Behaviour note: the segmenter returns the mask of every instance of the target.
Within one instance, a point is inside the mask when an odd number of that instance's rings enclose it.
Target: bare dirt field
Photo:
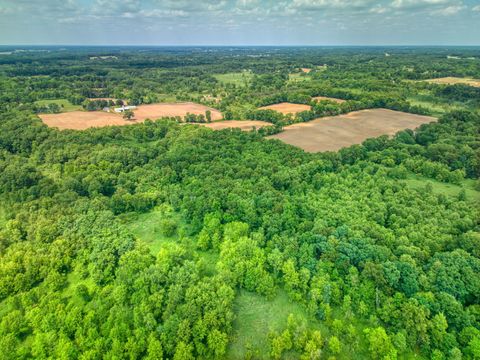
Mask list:
[[[267,122],[262,121],[244,120],[229,120],[225,121],[219,121],[211,123],[194,124],[204,126],[210,128],[214,130],[221,130],[229,128],[238,128],[244,131],[248,131],[253,129],[254,126],[257,129],[268,126],[272,126],[272,124]]]
[[[273,110],[281,113],[285,115],[290,114],[295,114],[303,111],[307,111],[311,109],[311,106],[302,104],[297,104],[285,102],[281,103],[280,103],[262,107],[258,109],[265,110]]]
[[[188,113],[199,115],[200,114],[205,114],[207,110],[211,110],[211,116],[213,121],[223,119],[222,113],[217,110],[203,105],[190,102],[186,102],[184,103],[162,103],[145,105],[141,105],[136,109],[134,111],[136,121],[143,121],[148,118],[154,120],[163,117],[173,117],[178,116],[183,117]]]
[[[313,101],[320,101],[327,100],[333,102],[339,103],[343,103],[347,101],[346,100],[335,98],[321,96],[317,96],[312,98]]]
[[[372,109],[353,112],[348,114],[331,117],[320,118],[309,122],[296,124],[286,127],[283,132],[269,137],[282,140],[287,143],[301,148],[308,152],[336,151],[342,148],[361,143],[368,138],[377,137],[381,135],[393,135],[397,132],[404,129],[414,129],[423,124],[438,120],[433,117],[412,114],[384,109]]]
[[[84,130],[93,127],[101,127],[117,125],[127,125],[135,123],[137,122],[133,121],[124,120],[120,114],[116,114],[99,111],[74,111],[70,112],[55,114],[42,114],[38,115],[45,124],[50,127],[55,127],[61,130],[69,129],[78,130]]]
[[[425,80],[424,81],[437,84],[451,84],[449,85],[458,84],[462,84],[469,85],[475,87],[480,87],[480,80],[477,79],[467,78],[447,77],[443,77],[445,78],[440,78]]]
[[[198,114],[205,114],[206,110],[210,110],[211,114],[212,120],[218,120],[222,119],[222,115],[219,111],[200,104],[190,103],[159,103],[161,104],[140,105],[134,110],[135,118],[131,120],[124,120],[121,114],[110,113],[101,111],[74,111],[66,113],[54,114],[43,114],[39,115],[43,122],[50,127],[55,127],[61,130],[67,129],[82,130],[93,127],[98,127],[122,125],[128,125],[140,123],[147,119],[154,120],[163,117],[173,117],[177,116],[184,117],[187,113]]]
[[[302,72],[307,73],[307,74],[311,72],[313,70],[310,68],[301,68]]]

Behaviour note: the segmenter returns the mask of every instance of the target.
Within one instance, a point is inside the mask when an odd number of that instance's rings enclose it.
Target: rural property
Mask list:
[[[211,110],[211,116],[213,121],[222,119],[222,114],[217,110],[203,105],[190,102],[184,103],[163,103],[138,106],[134,111],[135,117],[131,120],[126,120],[119,114],[101,111],[74,111],[65,113],[53,114],[40,114],[39,116],[45,124],[51,127],[55,127],[61,130],[67,129],[82,130],[93,127],[116,126],[130,125],[143,122],[147,119],[155,120],[164,117],[185,117],[188,113],[193,114],[205,114],[207,110]]]

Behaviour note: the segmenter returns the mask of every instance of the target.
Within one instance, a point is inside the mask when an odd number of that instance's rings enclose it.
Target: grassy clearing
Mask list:
[[[292,83],[301,82],[310,81],[313,79],[305,73],[292,73],[290,74],[289,75],[289,82]]]
[[[170,242],[175,242],[180,240],[179,231],[183,224],[178,214],[173,213],[171,210],[164,207],[159,207],[148,213],[138,215],[133,219],[127,220],[126,226],[135,236],[146,244],[151,249],[152,253],[156,255],[164,244]],[[172,232],[166,231],[169,223],[172,224],[176,224],[176,230]]]
[[[177,99],[176,95],[172,94],[159,94],[157,95],[159,103],[160,102],[169,103],[173,103],[177,101]]]
[[[421,106],[430,110],[434,116],[440,116],[449,111],[464,109],[464,107],[460,104],[456,104],[444,103],[438,102],[438,100],[429,94],[424,93],[424,94],[420,93],[419,95],[412,97],[407,98],[407,101],[412,105]]]
[[[66,99],[53,99],[51,100],[41,100],[35,101],[35,105],[43,106],[54,103],[60,106],[63,112],[67,112],[74,111],[82,110],[82,106],[80,105],[75,105]]]
[[[234,330],[232,342],[230,344],[227,355],[228,359],[237,360],[244,359],[252,355],[254,359],[269,359],[269,342],[268,335],[271,331],[275,331],[279,332],[285,329],[289,314],[293,314],[298,319],[305,320],[311,328],[319,328],[321,324],[315,319],[311,318],[300,304],[293,303],[288,299],[288,295],[283,291],[279,291],[277,295],[272,301],[262,296],[242,290],[238,293],[235,303],[235,309],[236,318],[233,325]],[[295,354],[294,358],[298,358],[298,354]]]
[[[475,189],[475,180],[469,179],[464,180],[461,185],[457,185],[453,184],[440,182],[433,179],[428,178],[419,176],[414,174],[410,174],[405,181],[408,187],[419,190],[423,190],[428,183],[431,184],[433,192],[437,194],[443,194],[450,197],[457,197],[463,188],[465,191],[467,200],[479,202],[480,200],[480,191]]]
[[[245,71],[243,72],[237,72],[222,74],[214,74],[213,76],[220,82],[224,84],[234,84],[240,86],[246,86],[253,76],[253,73],[249,71]]]

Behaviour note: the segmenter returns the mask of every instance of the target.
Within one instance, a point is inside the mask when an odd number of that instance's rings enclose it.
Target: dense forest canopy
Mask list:
[[[480,183],[480,95],[477,88],[465,85],[443,85],[416,81],[450,76],[480,79],[480,48],[101,48],[69,48],[49,47],[22,49],[1,47],[0,60],[0,359],[162,359],[353,359],[480,359]],[[67,107],[81,106],[90,98],[123,99],[132,105],[188,99],[219,108],[227,119],[259,119],[274,123],[278,132],[286,124],[360,109],[381,107],[436,116],[439,121],[389,136],[383,136],[334,152],[310,154],[276,140],[264,139],[267,131],[213,130],[165,119],[130,126],[59,132],[42,124],[36,113],[68,111]],[[312,109],[294,117],[256,108],[283,101],[313,105]],[[311,96],[328,96],[349,100],[345,103],[311,102]]]

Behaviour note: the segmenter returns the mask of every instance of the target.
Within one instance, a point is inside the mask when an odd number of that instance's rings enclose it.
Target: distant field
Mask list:
[[[311,110],[311,106],[302,104],[297,104],[285,102],[277,104],[275,104],[258,108],[262,110],[267,110],[267,109],[276,111],[286,115],[287,114],[295,114],[299,112]]]
[[[142,105],[134,110],[135,117],[132,121],[123,119],[121,114],[102,112],[104,111],[94,111],[90,112],[84,111],[75,111],[67,113],[55,114],[45,114],[39,115],[43,122],[50,127],[55,127],[61,130],[67,129],[82,130],[93,127],[116,126],[129,125],[144,122],[147,118],[154,120],[163,117],[172,117],[177,116],[184,117],[187,113],[198,114],[205,114],[206,110],[210,110],[214,121],[222,119],[222,114],[217,110],[200,104],[190,103],[158,103],[160,104]]]
[[[317,119],[309,122],[296,124],[286,127],[283,132],[269,137],[282,140],[287,143],[301,148],[308,152],[332,151],[336,151],[344,147],[362,143],[366,139],[383,135],[392,135],[401,130],[409,128],[413,129],[425,123],[429,123],[438,120],[433,117],[417,115],[384,109],[373,109],[353,112],[348,114]]]
[[[257,129],[267,126],[271,126],[273,124],[266,122],[261,121],[245,120],[227,120],[225,121],[219,121],[210,123],[206,123],[196,124],[194,125],[198,125],[210,128],[214,130],[221,130],[229,128],[238,128],[244,131],[248,131],[253,129],[254,127]]]
[[[248,71],[243,71],[245,72],[238,72],[222,74],[218,74],[212,75],[220,82],[226,84],[233,84],[242,86],[252,79],[253,75],[253,73]]]
[[[76,105],[72,104],[69,100],[65,99],[54,99],[50,100],[46,99],[48,100],[41,100],[35,101],[35,104],[41,106],[45,106],[54,103],[60,106],[62,111],[67,112],[81,110],[83,106],[79,105]]]
[[[445,77],[443,78],[437,78],[433,79],[425,80],[424,81],[432,83],[441,84],[462,84],[469,85],[475,87],[480,87],[480,80],[478,79],[467,78],[449,77]]]
[[[313,70],[310,68],[301,68],[301,71],[308,74],[309,73]]]
[[[335,98],[328,97],[322,96],[312,97],[313,102],[314,101],[322,101],[326,100],[338,103],[342,103],[346,102],[346,100]]]

